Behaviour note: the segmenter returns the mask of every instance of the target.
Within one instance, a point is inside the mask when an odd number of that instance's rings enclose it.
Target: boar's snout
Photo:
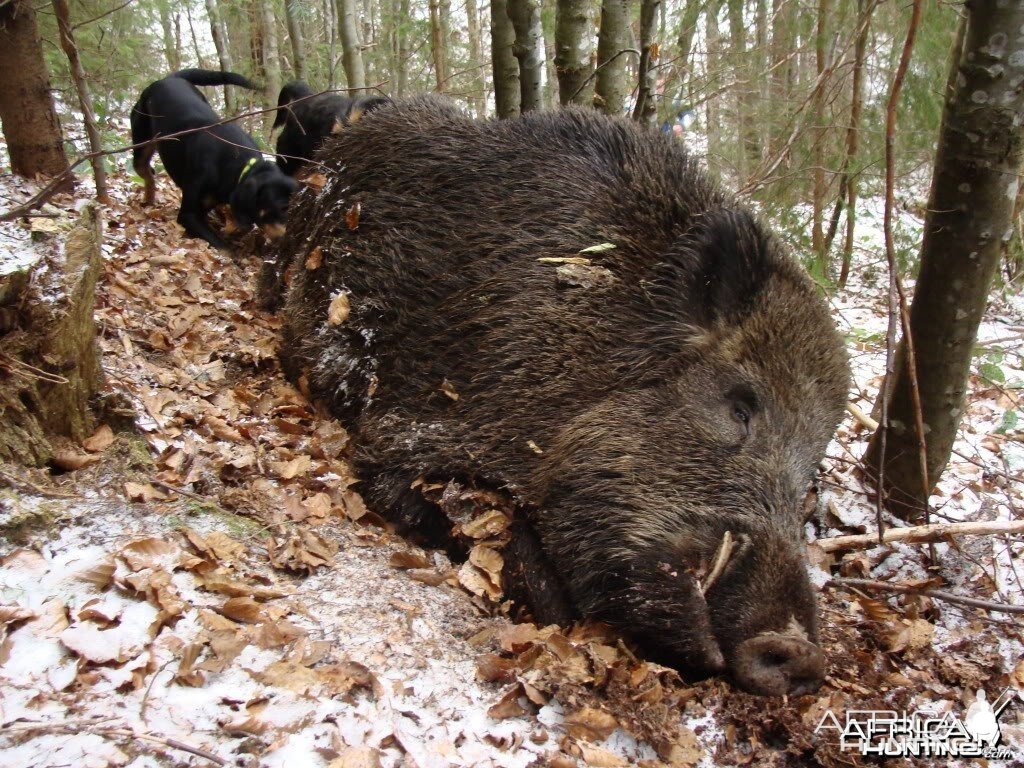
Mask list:
[[[820,687],[824,677],[825,659],[821,648],[807,640],[774,633],[767,633],[746,640],[737,647],[732,671],[736,684],[751,693],[776,696],[812,693]]]

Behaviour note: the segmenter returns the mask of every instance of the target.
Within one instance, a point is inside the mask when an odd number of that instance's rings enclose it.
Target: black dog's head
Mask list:
[[[244,230],[256,225],[260,227],[269,238],[279,237],[284,232],[289,199],[299,186],[295,180],[283,173],[275,163],[264,160],[259,160],[243,173],[240,181],[230,196],[230,205],[237,225]]]

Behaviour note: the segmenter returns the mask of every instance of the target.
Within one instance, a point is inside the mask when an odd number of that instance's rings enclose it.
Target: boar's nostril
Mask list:
[[[764,695],[798,695],[815,691],[820,686],[824,676],[825,661],[821,648],[800,638],[772,633],[765,633],[745,641],[737,648],[732,665],[732,673],[737,684],[748,692]]]

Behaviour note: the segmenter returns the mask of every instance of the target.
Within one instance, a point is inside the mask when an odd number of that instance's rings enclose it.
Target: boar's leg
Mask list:
[[[437,549],[449,549],[456,544],[452,532],[452,523],[437,505],[424,497],[419,487],[412,487],[413,483],[420,477],[419,473],[397,470],[377,470],[361,464],[359,473],[369,481],[363,495],[371,507],[382,514],[395,525],[399,534],[423,547]],[[457,551],[448,553],[458,560],[465,560],[465,552]]]
[[[502,551],[504,562],[502,581],[506,597],[518,605],[528,606],[535,622],[542,625],[553,624],[565,625],[579,617],[560,578],[545,555],[540,539],[530,524],[520,520],[513,523],[510,528],[511,540]]]
[[[694,679],[722,673],[726,667],[724,657],[713,632],[708,605],[694,576],[678,567],[652,557],[616,565],[610,564],[600,580],[587,585],[585,593],[577,596],[577,603],[586,615],[606,621],[628,633],[640,644],[647,656],[653,660],[679,670],[687,677]]]

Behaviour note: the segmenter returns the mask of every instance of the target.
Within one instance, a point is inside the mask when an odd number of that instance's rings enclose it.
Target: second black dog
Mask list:
[[[283,86],[279,95],[277,115],[273,127],[284,127],[276,143],[277,162],[284,172],[292,176],[298,173],[327,138],[355,122],[364,114],[391,103],[389,98],[378,96],[368,96],[353,98],[334,93],[315,94],[306,83],[300,80],[294,80]]]
[[[189,236],[202,238],[215,247],[225,247],[225,242],[207,223],[207,213],[219,204],[229,203],[236,223],[245,230],[256,224],[268,235],[275,236],[283,232],[289,198],[299,185],[272,162],[266,161],[253,138],[235,123],[223,123],[196,86],[235,85],[251,89],[256,88],[248,79],[236,73],[187,68],[147,85],[131,113],[132,142],[136,145],[185,130],[209,126],[208,130],[199,131],[156,142],[134,149],[132,166],[145,182],[145,204],[151,204],[155,198],[155,178],[150,164],[153,154],[157,152],[171,178],[183,191],[177,220]]]

